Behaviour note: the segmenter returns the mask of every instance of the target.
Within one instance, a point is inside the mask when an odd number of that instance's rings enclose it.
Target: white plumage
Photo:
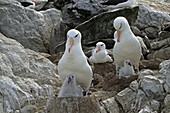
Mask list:
[[[76,79],[74,75],[67,75],[61,87],[60,91],[58,95],[58,97],[82,97],[83,95],[82,90],[78,85],[77,87]]]
[[[58,64],[58,69],[59,75],[63,81],[65,79],[67,75],[74,75],[76,78],[77,84],[81,85],[86,92],[86,94],[88,93],[89,89],[89,88],[91,84],[93,73],[91,68],[87,61],[87,58],[82,50],[81,43],[81,34],[78,30],[72,29],[67,32],[67,39],[65,51],[63,55]]]
[[[130,60],[128,60],[128,59],[124,61],[124,66],[120,68],[119,72],[119,76],[129,77],[130,75],[134,75],[135,74],[133,66]]]
[[[103,42],[99,42],[96,44],[96,48],[92,51],[92,55],[89,59],[90,62],[93,63],[99,63],[112,62],[113,61],[111,57],[109,56],[107,50],[106,52],[106,47],[104,43]]]
[[[130,28],[128,21],[123,17],[117,17],[114,21],[114,27],[116,30],[115,34],[114,34],[116,41],[116,42],[113,48],[113,55],[116,66],[116,74],[118,77],[119,73],[119,68],[123,66],[123,62],[128,59],[130,60],[135,67],[135,70],[139,71],[139,63],[141,56],[141,48],[140,44],[138,40],[133,33]]]

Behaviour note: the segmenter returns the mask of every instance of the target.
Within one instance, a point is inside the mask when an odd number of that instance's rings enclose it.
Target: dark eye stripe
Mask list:
[[[122,24],[121,22],[119,29],[121,29],[122,25]]]
[[[74,37],[76,38],[79,34],[79,33]]]

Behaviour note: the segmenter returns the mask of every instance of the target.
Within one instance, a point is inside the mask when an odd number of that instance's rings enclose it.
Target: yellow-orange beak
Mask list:
[[[100,48],[96,48],[96,54],[99,50],[100,52]]]
[[[69,40],[70,46],[68,50],[69,54],[71,50],[71,49],[74,44],[74,41],[71,37]]]
[[[117,42],[120,42],[120,39],[121,31],[117,30]]]

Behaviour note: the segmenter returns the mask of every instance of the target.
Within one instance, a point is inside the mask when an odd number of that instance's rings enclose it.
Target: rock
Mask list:
[[[170,47],[165,47],[156,51],[152,51],[147,57],[149,59],[157,59],[158,58],[159,59],[166,60],[170,58]]]
[[[146,106],[137,113],[153,113],[149,107],[147,106]]]
[[[147,104],[153,112],[156,112],[154,111],[159,112],[159,110],[161,106],[160,102],[159,102],[155,100],[151,100],[151,101],[147,103]]]
[[[160,64],[159,68],[160,66],[160,73],[165,74],[169,74],[170,72],[170,60],[166,60],[164,61],[161,63]]]
[[[87,1],[81,0],[72,0],[74,1],[70,3],[66,2],[65,2],[63,7],[62,8],[62,15],[63,13],[62,17],[64,22],[65,23],[71,28],[73,28],[94,16],[95,15],[96,15],[100,13],[106,11],[102,8],[105,8],[99,4],[99,0],[85,0]],[[70,0],[66,0],[68,1]]]
[[[166,31],[170,32],[170,22],[168,22],[164,24],[163,25],[162,31]]]
[[[139,83],[140,85],[139,84],[140,90],[141,88],[143,92],[144,91],[147,97],[151,99],[160,100],[162,100],[163,99],[165,94],[164,91],[162,84],[162,81],[158,79],[158,78],[154,76],[148,75],[149,76],[144,76],[144,77],[140,79]]]
[[[161,30],[163,26],[162,25],[167,22],[170,21],[170,16],[168,14],[159,12],[152,11],[148,6],[144,5],[139,5],[139,12],[138,17],[135,24],[140,30],[146,33],[146,35],[150,38],[148,39],[153,39],[158,38],[158,34],[160,30]]]
[[[130,83],[129,88],[133,90],[133,91],[137,91],[139,87],[138,88],[139,85],[137,81],[138,80],[135,80]]]
[[[139,111],[139,113],[158,113],[160,108],[161,107],[159,102],[154,100],[149,101],[151,102],[147,102],[146,106]]]
[[[170,36],[169,38],[158,41],[156,41],[152,43],[151,44],[151,49],[154,50],[158,50],[162,48],[166,48],[166,47],[170,46],[169,41],[170,43]],[[165,37],[164,36],[164,38],[165,38]]]
[[[57,113],[69,113],[67,112],[72,113],[99,113],[100,111],[99,106],[99,102],[94,98],[96,97],[81,97],[79,98],[75,97],[67,98],[63,98],[51,97],[48,102],[47,105],[46,109],[46,113],[56,113],[57,110]]]
[[[62,7],[69,3],[70,3],[74,0],[54,0],[54,6],[58,9],[62,9]]]
[[[157,58],[153,59],[145,60],[141,60],[141,63],[139,67],[141,69],[151,69],[152,70],[159,69],[159,64],[163,61],[161,59]]]
[[[163,61],[160,65],[160,71],[159,72],[164,75],[161,76],[164,76],[164,79],[163,79],[165,83],[164,84],[164,88],[167,93],[170,93],[170,75],[169,77],[170,71],[170,60],[167,60]]]
[[[75,27],[77,28],[82,34],[84,38],[82,39],[83,41],[83,43],[87,43],[87,42],[96,40],[100,39],[111,38],[113,39],[114,30],[113,29],[113,22],[116,17],[119,16],[124,15],[122,16],[126,17],[130,24],[131,25],[133,25],[137,17],[138,9],[138,7],[133,7],[135,8],[127,8],[115,10],[101,13],[100,14],[93,17],[87,21]]]
[[[84,44],[87,46],[91,46],[91,44],[88,43],[92,41],[97,41],[105,39],[104,41],[106,42],[106,39],[111,39],[113,40],[113,36],[114,32],[113,27],[113,23],[114,19],[118,16],[122,16],[122,15],[126,17],[131,25],[134,25],[135,21],[137,17],[138,9],[138,7],[131,8],[127,8],[115,10],[110,11],[101,13],[97,15],[92,17],[93,18],[84,19],[81,17],[78,18],[80,19],[75,18],[75,14],[74,16],[72,11],[66,8],[71,7],[73,7],[72,4],[67,4],[67,5],[63,7],[62,14],[64,14],[62,17],[64,22],[68,27],[77,29],[81,32],[83,37],[82,40],[83,46]],[[60,44],[56,46],[56,52],[61,52],[57,50],[63,50],[64,46],[65,48],[65,43],[63,42]],[[111,43],[110,41],[108,48],[112,48],[114,43],[113,41]],[[92,42],[92,45],[95,43],[96,42]],[[70,17],[71,13],[73,16]],[[70,15],[68,14],[66,13],[70,13]],[[67,11],[69,12],[66,12]]]
[[[137,93],[138,92],[135,92],[129,88],[127,88],[123,90],[117,94],[115,98],[116,98],[116,101],[120,104],[123,109],[123,111],[127,112],[131,110],[131,107],[132,105],[135,101],[135,97]]]
[[[61,13],[60,11],[53,8],[52,9],[44,10],[46,11],[41,11],[41,12],[44,16],[47,19],[45,19],[47,24],[52,28],[47,30],[50,30],[47,32],[51,34],[52,35],[48,37],[50,38],[44,41],[46,41],[46,48],[47,48],[49,53],[52,54],[54,54],[56,51],[55,47],[64,41],[65,41],[66,33],[68,29],[68,27],[64,24],[60,15]],[[57,50],[60,51],[62,50]]]
[[[107,112],[105,113],[120,113],[119,107],[115,99],[115,97],[111,97],[113,98],[108,98],[108,99],[101,102],[99,103],[103,106],[104,110],[105,108]]]
[[[16,1],[15,2],[10,0],[3,0],[0,4],[0,29],[1,33],[8,37],[16,40],[21,43],[24,47],[29,48],[35,51],[44,52],[49,52],[50,50],[50,43],[52,32],[53,34],[52,29],[57,26],[60,26],[61,20],[61,12],[58,10],[54,9],[50,9],[46,11],[40,12],[27,8],[24,7],[18,4],[20,3]],[[57,37],[61,37],[59,33]]]
[[[169,94],[165,97],[164,102],[165,107],[166,107],[170,108],[170,94]]]
[[[28,105],[24,107],[20,110],[21,112],[22,113],[35,113],[37,111],[37,107],[33,105]]]
[[[113,91],[113,90],[117,92],[117,93],[128,87],[130,83],[138,78],[138,75],[133,75],[128,78],[124,77],[119,78],[115,76],[115,72],[114,74],[112,73],[110,73],[105,76],[103,81],[102,82],[102,86],[103,90],[108,91]]]
[[[138,89],[136,96],[135,101],[132,105],[131,110],[137,112],[138,111],[147,104],[148,100],[149,100],[145,93],[146,92],[144,92],[140,89]],[[139,86],[138,85],[138,87],[139,87]]]
[[[112,78],[114,76],[115,70],[115,65],[112,63],[102,63],[100,64],[93,64],[94,70],[93,68],[93,72],[99,74],[99,75],[104,77],[108,74],[111,74]]]
[[[164,87],[166,92],[169,93],[170,93],[170,77],[167,77],[165,81]]]
[[[62,82],[58,79],[58,75],[56,75],[56,66],[46,58],[40,55],[40,54],[28,49],[26,49],[19,43],[12,39],[6,38],[4,35],[0,34],[0,96],[2,96],[2,101],[0,97],[0,103],[3,107],[2,111],[6,112],[5,113],[9,112],[13,112],[16,110],[23,108],[28,105],[34,105],[36,104],[37,106],[45,104],[47,98],[48,98],[52,95],[55,90],[54,87],[60,86]],[[39,100],[41,100],[41,103],[39,103]],[[37,102],[38,104],[35,103]]]
[[[158,41],[170,38],[170,31],[160,31],[158,37],[160,38],[157,39]]]
[[[161,113],[169,113],[170,111],[170,109],[168,108],[166,108],[162,110]]]

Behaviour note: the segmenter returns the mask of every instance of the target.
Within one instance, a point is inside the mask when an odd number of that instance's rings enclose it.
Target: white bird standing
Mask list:
[[[131,61],[134,66],[136,71],[138,72],[139,70],[139,63],[141,56],[141,48],[140,44],[138,40],[135,36],[131,30],[128,22],[126,18],[124,17],[117,17],[114,21],[114,27],[116,30],[117,31],[113,34],[116,36],[117,40],[113,48],[113,55],[116,66],[116,74],[118,77],[119,73],[119,68],[123,66],[123,62],[128,59]]]
[[[123,76],[128,77],[131,75],[134,75],[135,74],[133,66],[130,60],[129,61],[128,59],[124,61],[124,66],[120,68],[119,72],[119,76]]]
[[[65,51],[63,55],[58,64],[58,69],[59,75],[63,81],[65,79],[67,75],[73,75],[77,78],[76,79],[77,84],[82,85],[84,90],[86,91],[86,95],[88,94],[92,79],[93,73],[91,68],[87,61],[87,58],[84,53],[82,49],[81,42],[81,34],[78,30],[74,29],[72,29],[67,32],[67,39]]]
[[[89,59],[90,62],[93,63],[99,63],[112,62],[113,61],[111,57],[109,56],[107,51],[106,50],[106,46],[103,42],[99,42],[96,44],[96,48],[93,50],[92,55]]]

